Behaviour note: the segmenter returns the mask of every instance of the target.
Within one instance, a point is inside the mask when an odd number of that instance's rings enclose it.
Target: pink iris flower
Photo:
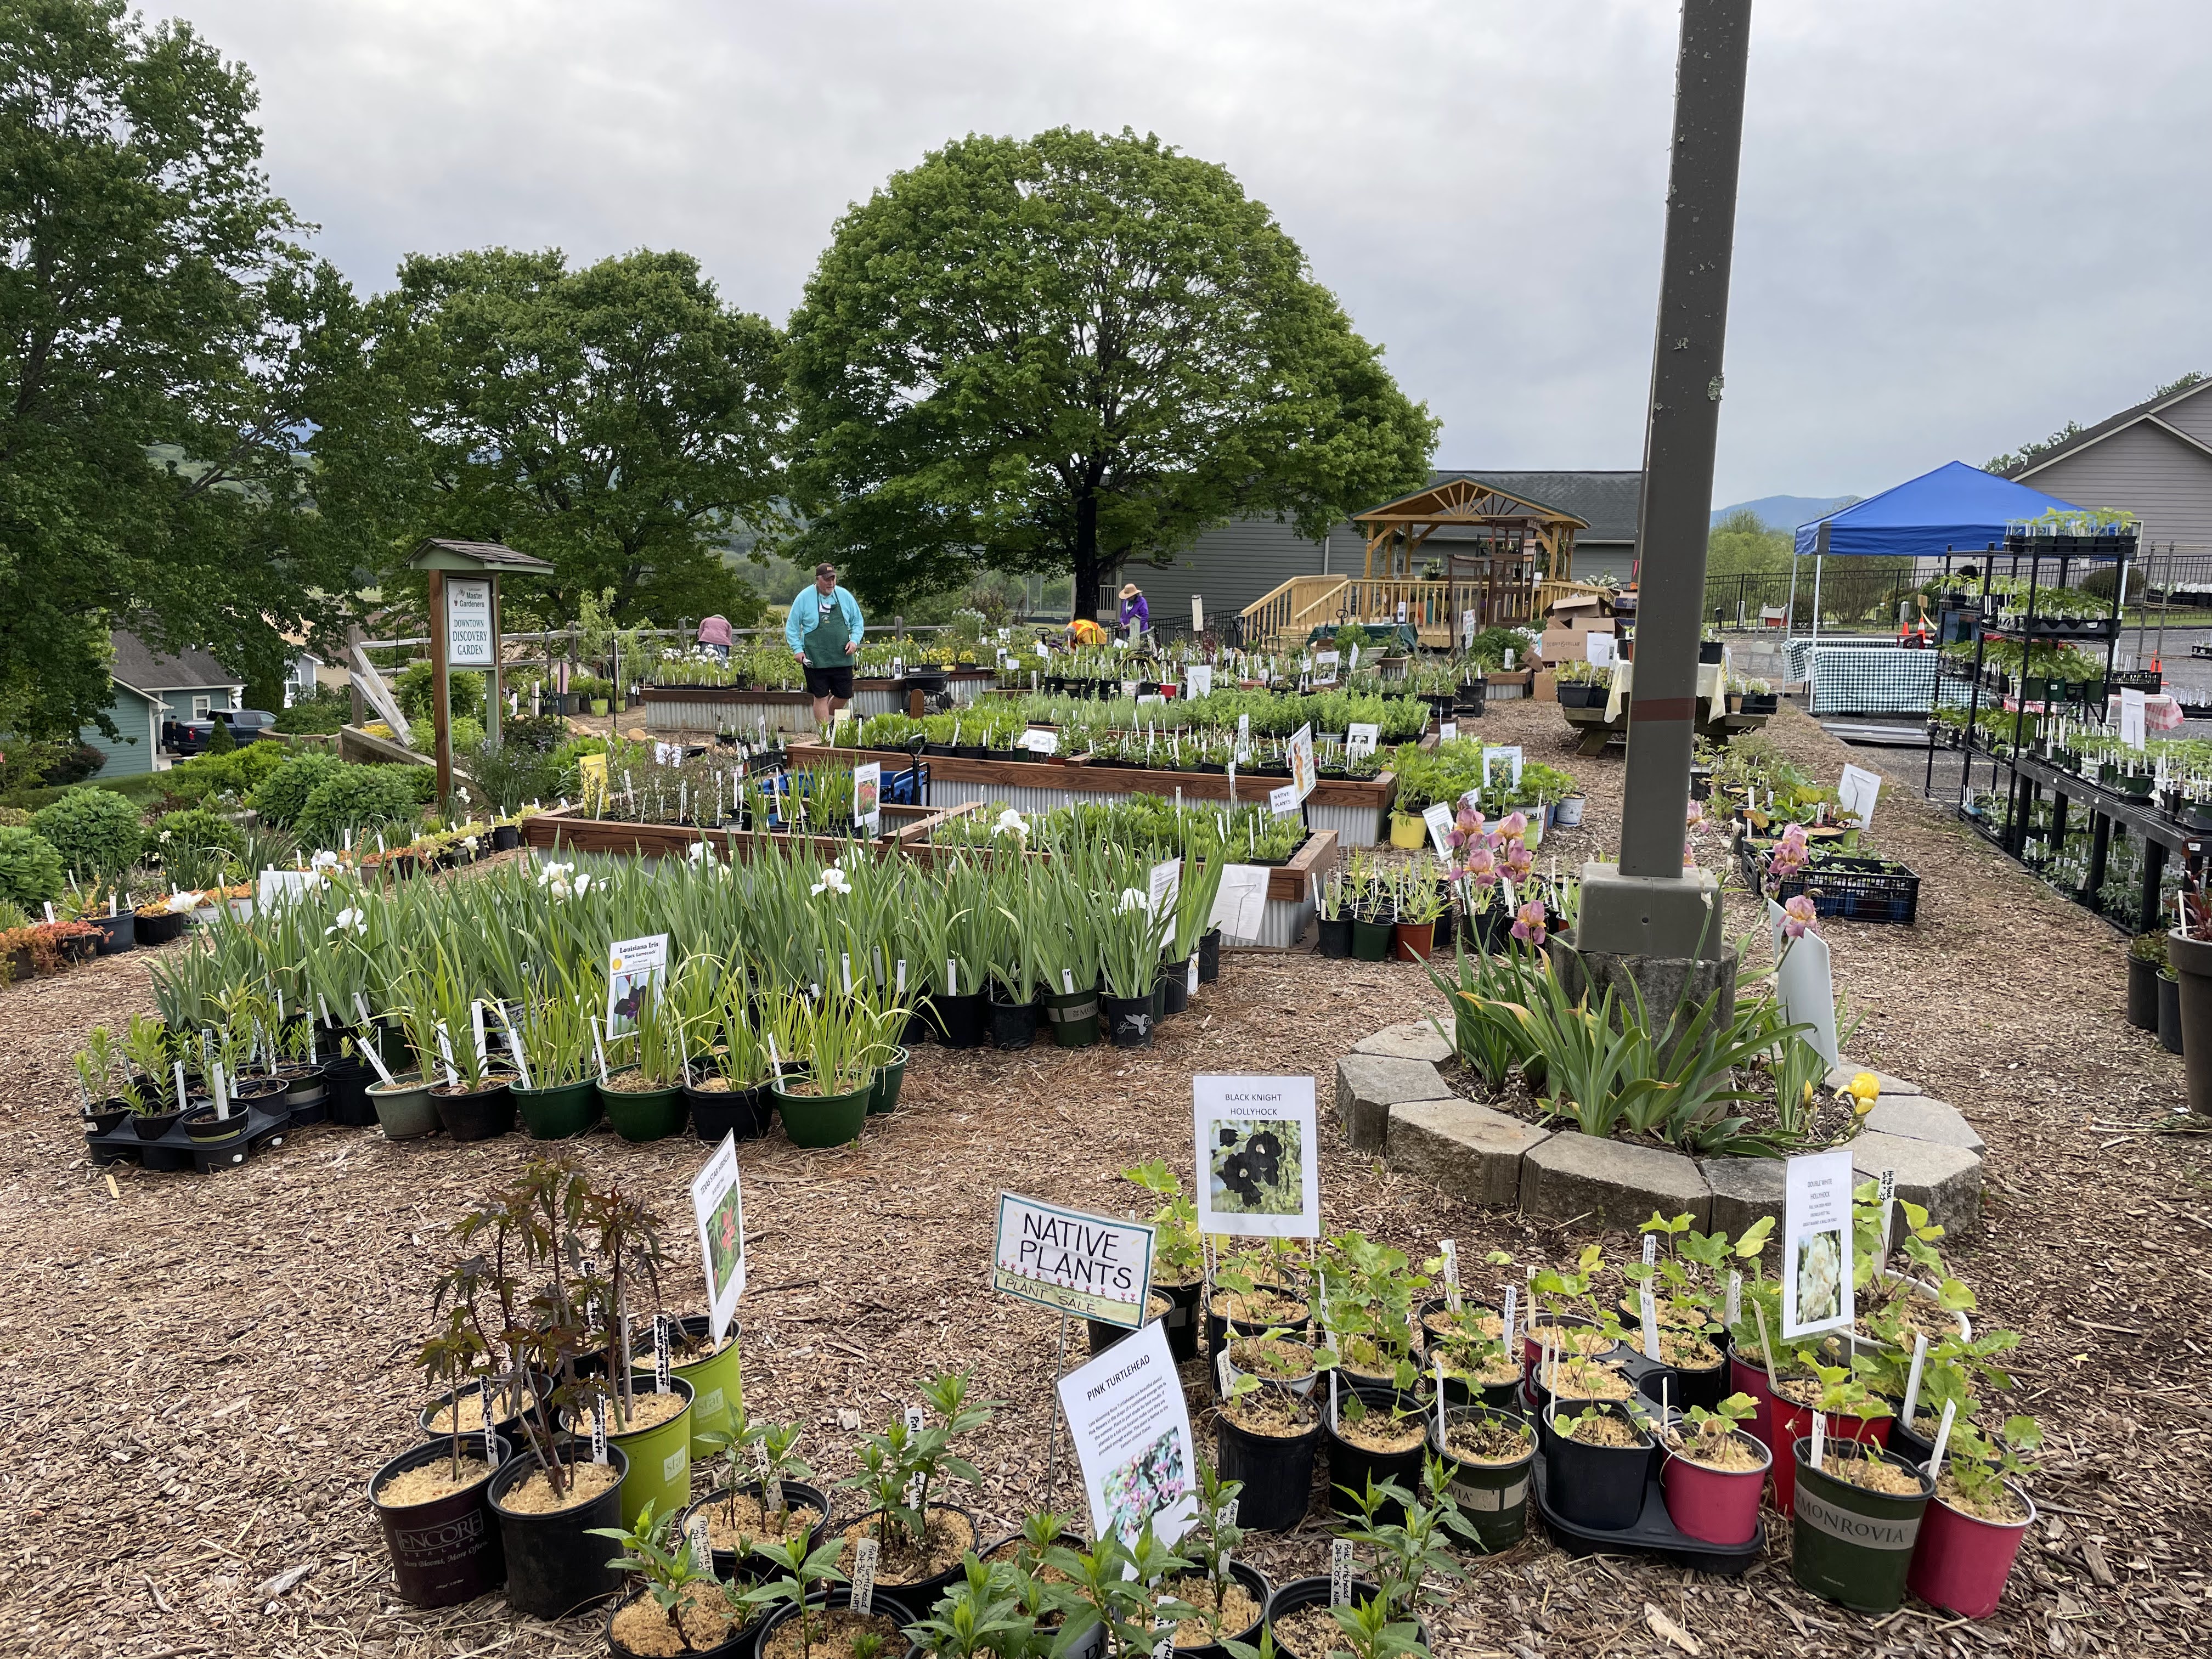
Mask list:
[[[1785,915],[1783,929],[1785,938],[1793,939],[1802,937],[1808,931],[1817,932],[1815,908],[1812,898],[1801,894],[1790,898],[1783,907]]]
[[[1541,947],[1547,938],[1547,915],[1544,905],[1540,900],[1530,900],[1519,907],[1510,933],[1513,939],[1529,944],[1533,947]]]
[[[1533,867],[1533,855],[1524,843],[1515,839],[1507,845],[1504,856],[1506,874],[1516,881],[1525,879]]]
[[[1793,823],[1787,827],[1778,842],[1770,861],[1770,872],[1778,878],[1789,876],[1805,867],[1810,858],[1803,826]]]
[[[1517,810],[1508,814],[1499,823],[1497,832],[1501,838],[1516,841],[1525,835],[1528,822],[1525,815]]]
[[[1467,850],[1462,873],[1479,884],[1486,886],[1494,883],[1497,878],[1496,857],[1487,844],[1478,844]]]

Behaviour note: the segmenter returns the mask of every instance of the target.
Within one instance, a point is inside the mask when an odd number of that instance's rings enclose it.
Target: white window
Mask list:
[[[195,694],[192,698],[192,719],[202,720],[208,718],[211,709],[211,699],[208,694]]]

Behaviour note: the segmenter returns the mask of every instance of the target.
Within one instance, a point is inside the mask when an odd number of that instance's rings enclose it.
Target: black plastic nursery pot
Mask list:
[[[219,1117],[211,1105],[186,1112],[182,1120],[185,1133],[196,1147],[204,1148],[228,1145],[242,1138],[246,1131],[248,1118],[245,1105],[234,1105],[228,1115]]]
[[[1417,1411],[1401,1424],[1411,1443],[1400,1449],[1374,1449],[1345,1438],[1341,1431],[1347,1397],[1356,1397],[1367,1409],[1371,1419],[1389,1423],[1392,1407],[1402,1403],[1395,1389],[1383,1387],[1340,1388],[1334,1408],[1323,1411],[1323,1437],[1327,1451],[1330,1508],[1339,1516],[1350,1516],[1361,1513],[1355,1497],[1364,1493],[1370,1476],[1377,1486],[1392,1480],[1410,1492],[1418,1492],[1431,1431],[1425,1416]],[[1385,1524],[1401,1524],[1406,1516],[1402,1504],[1391,1499],[1377,1513],[1377,1520]]]
[[[2170,1053],[2185,1053],[2180,1002],[2180,986],[2178,975],[2160,974],[2156,987],[2157,1006],[2156,1033],[2162,1047]]]
[[[1473,1527],[1484,1550],[1493,1553],[1518,1542],[1526,1534],[1531,1474],[1537,1449],[1534,1434],[1525,1420],[1514,1413],[1486,1407],[1454,1407],[1446,1406],[1446,1431],[1480,1422],[1510,1430],[1522,1439],[1525,1449],[1518,1457],[1499,1461],[1473,1458],[1455,1452],[1438,1439],[1431,1417],[1428,1447],[1442,1457],[1447,1472],[1445,1493]]]
[[[926,1600],[911,1587],[898,1586],[896,1594],[883,1587],[875,1590],[871,1602],[872,1613],[896,1626],[901,1632],[919,1616],[912,1609],[933,1606],[935,1593]],[[792,1604],[781,1603],[754,1628],[749,1652],[757,1659],[766,1652],[766,1644],[770,1635],[795,1614]],[[849,1609],[849,1590],[842,1586],[809,1597],[809,1605],[817,1609],[841,1610]],[[902,1636],[893,1636],[884,1650],[887,1653],[898,1652]]]
[[[633,1648],[616,1635],[616,1621],[634,1607],[652,1600],[653,1591],[640,1585],[617,1598],[608,1609],[601,1629],[610,1659],[654,1659],[665,1650],[668,1637],[680,1633],[666,1628],[666,1614],[655,1604],[647,1620],[647,1627],[653,1632],[653,1644],[647,1649]],[[745,1659],[751,1654],[762,1617],[756,1608],[738,1613],[729,1624],[724,1638],[704,1647],[692,1646],[689,1633],[681,1633],[682,1652],[688,1659]],[[719,1617],[728,1606],[719,1589],[699,1586],[686,1592],[696,1602],[714,1609]]]
[[[1352,958],[1361,961],[1379,962],[1389,959],[1394,946],[1395,933],[1395,923],[1389,921],[1372,921],[1356,917],[1352,920]]]
[[[1218,1419],[1217,1464],[1222,1479],[1243,1482],[1237,1519],[1243,1528],[1264,1531],[1284,1531],[1299,1524],[1308,1511],[1316,1454],[1323,1428],[1318,1420],[1292,1436],[1261,1435],[1244,1430],[1224,1416]]]
[[[2128,962],[2126,1000],[2126,1018],[2130,1027],[2155,1033],[2158,1028],[2158,969],[2155,963],[2131,958]]]
[[[331,1065],[327,1063],[288,1066],[281,1073],[286,1085],[283,1101],[295,1127],[304,1127],[325,1121],[329,1111]]]
[[[510,1085],[509,1095],[530,1139],[543,1140],[568,1139],[585,1133],[600,1120],[601,1109],[595,1080],[587,1078],[577,1082],[529,1090],[517,1083]]]
[[[1151,1047],[1154,1018],[1152,995],[1127,999],[1102,993],[1099,999],[1103,1016],[1113,1046],[1121,1048],[1144,1048]]]
[[[1802,1587],[1864,1614],[1887,1614],[1900,1606],[1922,1521],[1934,1488],[1927,1474],[1876,1447],[1867,1450],[1916,1480],[1918,1489],[1909,1498],[1875,1492],[1838,1479],[1826,1468],[1812,1468],[1809,1437],[1794,1442],[1796,1479],[1793,1503],[1791,1576]],[[1824,1455],[1826,1461],[1862,1455],[1856,1442],[1831,1438]]]
[[[1634,1524],[1641,1510],[1650,1464],[1651,1438],[1640,1426],[1636,1426],[1636,1444],[1627,1447],[1598,1445],[1569,1438],[1547,1413],[1545,1447],[1549,1466],[1551,1500],[1563,1519],[1578,1526],[1617,1530]],[[1600,1407],[1604,1415],[1634,1421],[1617,1407]]]
[[[2212,942],[2191,939],[2176,932],[2168,934],[2167,959],[2179,981],[2175,985],[2175,1012],[2180,1049],[2185,1057],[2191,1109],[2199,1115],[2212,1114]]]
[[[1095,988],[1045,997],[1042,1006],[1046,1022],[1056,1046],[1064,1048],[1080,1048],[1096,1045],[1099,1037],[1099,996]]]
[[[1204,1289],[1202,1279],[1186,1284],[1164,1283],[1155,1279],[1152,1289],[1167,1297],[1171,1306],[1161,1322],[1166,1328],[1170,1354],[1179,1364],[1200,1357],[1199,1304]]]
[[[1027,1050],[1034,1041],[1037,1011],[1035,1002],[1028,1000],[1018,1002],[1002,1000],[995,987],[989,994],[989,1018],[993,1047],[1003,1051]]]
[[[501,1500],[539,1468],[536,1458],[526,1452],[507,1461],[489,1485],[488,1498],[503,1546],[507,1575],[507,1602],[513,1611],[545,1620],[556,1620],[616,1593],[624,1582],[622,1571],[606,1565],[612,1554],[608,1540],[592,1535],[592,1529],[619,1524],[622,1483],[628,1472],[627,1456],[619,1447],[609,1447],[608,1462],[617,1472],[617,1481],[604,1492],[573,1508],[544,1513],[520,1511],[507,1508]],[[564,1464],[589,1462],[589,1445],[570,1443],[561,1447],[557,1455]]]
[[[1324,1659],[1322,1653],[1303,1651],[1285,1644],[1279,1628],[1291,1614],[1329,1605],[1333,1581],[1325,1576],[1293,1579],[1275,1589],[1267,1605],[1266,1621],[1275,1635],[1275,1652],[1284,1659]],[[1379,1586],[1371,1581],[1354,1577],[1350,1585],[1351,1603],[1355,1606],[1372,1600],[1380,1594]],[[1425,1649],[1431,1645],[1431,1635],[1425,1621],[1415,1618],[1413,1621],[1419,1641]],[[1336,1638],[1332,1640],[1331,1648],[1335,1649]]]
[[[1088,1349],[1094,1356],[1104,1352],[1135,1333],[1133,1329],[1109,1322],[1086,1318],[1085,1322]],[[1164,1287],[1155,1286],[1151,1289],[1147,1302],[1146,1315],[1148,1322],[1163,1324],[1174,1310]]]
[[[441,1127],[454,1141],[464,1142],[493,1139],[513,1131],[517,1109],[506,1079],[501,1079],[471,1091],[448,1091],[446,1085],[434,1085],[429,1092]]]
[[[1222,929],[1215,927],[1200,935],[1198,944],[1199,970],[1198,978],[1200,984],[1211,983],[1218,980],[1220,969],[1220,954],[1223,940]]]
[[[794,1509],[812,1509],[817,1517],[805,1536],[809,1552],[819,1547],[827,1531],[831,1508],[828,1495],[816,1486],[793,1480],[782,1481],[784,1503]],[[755,1553],[740,1559],[736,1551],[710,1547],[715,1574],[726,1581],[735,1575],[742,1564],[748,1576],[774,1576],[775,1571],[767,1559]],[[720,1486],[682,1511],[678,1531],[681,1536],[694,1516],[703,1516],[727,1500],[732,1488]],[[756,1478],[741,1483],[735,1488],[738,1494],[759,1499],[766,1484]]]
[[[470,1601],[499,1585],[507,1576],[501,1535],[488,1500],[497,1468],[509,1461],[510,1447],[495,1437],[495,1462],[476,1484],[461,1492],[426,1503],[395,1507],[384,1504],[374,1494],[392,1477],[451,1456],[452,1442],[444,1438],[416,1445],[386,1462],[369,1481],[369,1492],[393,1566],[396,1589],[403,1600],[419,1608],[443,1607]],[[465,1453],[482,1458],[483,1447],[480,1435],[465,1444]]]
[[[190,915],[180,912],[163,912],[157,914],[139,914],[134,919],[135,943],[139,945],[152,946],[167,943],[180,936],[190,923]]]
[[[932,999],[938,1030],[947,1047],[957,1048],[975,1048],[984,1045],[988,1027],[986,999],[982,992],[951,994],[939,992]]]
[[[1255,1645],[1266,1620],[1273,1588],[1264,1575],[1241,1559],[1232,1559],[1230,1564],[1230,1576],[1252,1595],[1257,1612],[1249,1626],[1242,1630],[1224,1629],[1222,1641],[1174,1648],[1176,1659],[1231,1659],[1230,1642]],[[1194,1605],[1206,1594],[1203,1589],[1193,1589],[1188,1598]]]
[[[747,1088],[708,1090],[687,1086],[684,1091],[694,1131],[699,1139],[716,1146],[728,1134],[741,1141],[765,1137],[773,1120],[773,1101],[769,1085],[764,1083]]]
[[[1350,959],[1353,948],[1353,920],[1348,916],[1340,916],[1334,918],[1321,918],[1317,920],[1318,947],[1323,957],[1334,959]]]
[[[883,1569],[879,1566],[878,1601],[881,1602],[886,1591],[904,1605],[931,1608],[946,1589],[964,1578],[964,1566],[957,1560],[954,1565],[921,1581],[896,1582],[882,1576]],[[969,1551],[972,1551],[983,1537],[975,1515],[958,1506],[932,1502],[927,1505],[930,1516],[957,1516],[969,1530]],[[850,1521],[840,1516],[839,1527],[874,1521],[882,1511],[872,1509]]]
[[[106,956],[134,949],[136,943],[136,920],[134,912],[125,910],[112,917],[94,917],[90,919],[100,932],[96,948],[96,955]]]
[[[1150,998],[1153,1024],[1156,1028],[1169,1014],[1167,998],[1167,978],[1164,971],[1156,970]]]
[[[1159,983],[1164,997],[1163,1016],[1173,1015],[1188,1010],[1190,1000],[1190,961],[1187,956],[1183,960],[1163,963]]]
[[[493,827],[490,843],[493,852],[502,852],[514,850],[520,844],[520,831],[515,825],[500,825]]]

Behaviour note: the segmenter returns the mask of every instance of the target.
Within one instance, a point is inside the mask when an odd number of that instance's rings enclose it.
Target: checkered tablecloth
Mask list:
[[[1811,682],[1813,714],[1926,714],[1938,691],[1939,653],[1930,649],[1904,647],[1885,639],[1792,639],[1784,647],[1790,680]],[[1944,703],[1963,707],[1968,701],[1968,687],[1954,681],[1941,686]]]
[[[1695,697],[1707,703],[1709,718],[1717,720],[1725,710],[1725,665],[1708,664],[1699,665]],[[1634,664],[1629,660],[1617,660],[1613,666],[1611,688],[1606,708],[1606,721],[1609,725],[1618,721],[1624,699],[1632,699]]]

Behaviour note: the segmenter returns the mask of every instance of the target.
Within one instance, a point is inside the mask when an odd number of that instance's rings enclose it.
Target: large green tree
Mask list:
[[[769,322],[727,305],[688,253],[641,252],[571,270],[562,252],[488,250],[407,258],[393,289],[368,300],[328,336],[316,434],[317,499],[327,514],[374,527],[386,575],[422,535],[501,541],[550,561],[555,577],[503,583],[503,603],[513,618],[562,624],[576,617],[582,596],[612,590],[615,617],[624,623],[750,608],[750,594],[723,558],[724,542],[738,529],[765,530],[777,524],[784,423],[779,334]]]
[[[107,629],[129,625],[161,646],[206,645],[240,673],[266,673],[283,652],[282,634],[331,623],[346,572],[322,527],[303,518],[307,475],[295,451],[304,392],[303,343],[343,291],[333,272],[313,266],[293,239],[301,228],[263,176],[252,81],[179,22],[147,28],[118,0],[9,0],[0,6],[0,722],[18,734],[67,732],[99,717],[107,701]]]
[[[1227,170],[1127,131],[1108,137],[1061,129],[1025,141],[973,137],[945,145],[843,216],[788,326],[792,388],[801,441],[796,492],[811,520],[806,542],[838,559],[877,602],[959,583],[976,568],[1073,573],[1076,608],[1089,612],[1102,571],[1127,558],[1168,558],[1234,515],[1287,515],[1316,540],[1346,513],[1424,483],[1437,422],[1403,394],[1264,205],[1248,198]]]

